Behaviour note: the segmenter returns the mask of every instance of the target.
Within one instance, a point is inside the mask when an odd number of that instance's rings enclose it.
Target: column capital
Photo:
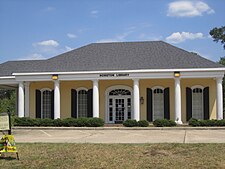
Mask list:
[[[92,80],[93,83],[97,83],[99,80],[100,79],[96,79]]]
[[[25,87],[29,87],[30,83],[31,82],[24,82]]]
[[[216,79],[217,83],[222,83],[223,79],[223,77],[217,77]]]
[[[140,79],[139,78],[138,78],[131,79],[135,82],[139,82]]]

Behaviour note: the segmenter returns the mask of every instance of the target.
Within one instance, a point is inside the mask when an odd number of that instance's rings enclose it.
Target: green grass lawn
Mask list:
[[[168,168],[216,168],[225,168],[225,144],[50,144],[16,144],[19,152],[20,159],[19,161],[13,158],[5,158],[7,159],[0,158],[0,169],[15,168],[19,168],[23,169],[28,168],[38,168],[42,169],[46,168],[50,169],[63,168],[67,169],[70,168],[78,169],[91,168],[95,169],[104,168],[116,169],[117,168],[125,169],[140,168],[161,168],[159,169]]]

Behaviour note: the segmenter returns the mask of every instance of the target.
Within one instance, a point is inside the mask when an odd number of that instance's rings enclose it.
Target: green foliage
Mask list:
[[[149,126],[149,122],[146,120],[142,120],[138,121],[138,126],[141,127],[148,127]]]
[[[148,127],[149,126],[149,122],[145,120],[136,121],[136,120],[129,119],[125,121],[124,120],[123,125],[126,127]]]
[[[4,112],[8,112],[8,111],[13,114],[15,114],[16,100],[16,95],[14,90],[0,90],[1,91],[0,94],[0,113]]]
[[[177,125],[175,121],[166,119],[156,119],[153,123],[154,126],[157,127],[172,127]]]
[[[192,118],[189,120],[189,125],[192,126],[197,127],[195,126],[200,126],[200,122],[196,119]]]
[[[209,33],[212,37],[215,42],[219,42],[220,41],[224,48],[225,50],[225,26],[223,26],[219,28],[216,27],[211,30],[210,31]]]
[[[193,119],[193,118],[189,120],[189,125],[194,127],[199,126],[209,126],[207,127],[214,126],[225,126],[225,122],[224,118],[223,120],[201,120]]]
[[[104,120],[100,118],[88,118],[88,122],[87,120],[88,124],[87,122],[87,127],[100,127],[104,125]]]
[[[53,126],[58,127],[62,126],[71,127],[99,127],[104,125],[104,121],[102,119],[98,118],[82,118],[74,119],[76,118],[58,119],[54,119],[56,120],[45,118],[47,119],[34,119],[26,117],[21,118],[17,117],[16,117],[14,122],[14,126]]]
[[[123,125],[126,127],[137,127],[138,126],[138,122],[135,120],[129,119],[125,121],[124,120]]]

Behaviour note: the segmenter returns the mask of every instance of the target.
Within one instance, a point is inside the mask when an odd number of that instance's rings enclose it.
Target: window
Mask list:
[[[111,95],[131,95],[131,92],[129,90],[121,89],[115,89],[117,90],[113,90],[108,94]]]
[[[77,101],[78,107],[77,105],[78,111],[78,117],[87,117],[87,90],[81,89],[83,90],[79,90],[78,93],[78,103]]]
[[[51,101],[52,103],[51,98],[52,100],[51,95],[51,90],[47,89],[43,90],[42,91],[42,111],[41,118],[51,118],[51,108],[52,110]]]
[[[192,118],[199,119],[203,119],[203,90],[200,88],[195,88],[193,89],[192,90]]]
[[[164,94],[163,89],[157,88],[153,90],[153,121],[157,119],[164,119]]]

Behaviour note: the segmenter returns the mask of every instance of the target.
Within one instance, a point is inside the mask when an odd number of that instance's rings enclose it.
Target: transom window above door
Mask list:
[[[114,89],[116,90],[112,90],[109,94],[110,95],[131,95],[131,92],[129,90],[123,89]]]

